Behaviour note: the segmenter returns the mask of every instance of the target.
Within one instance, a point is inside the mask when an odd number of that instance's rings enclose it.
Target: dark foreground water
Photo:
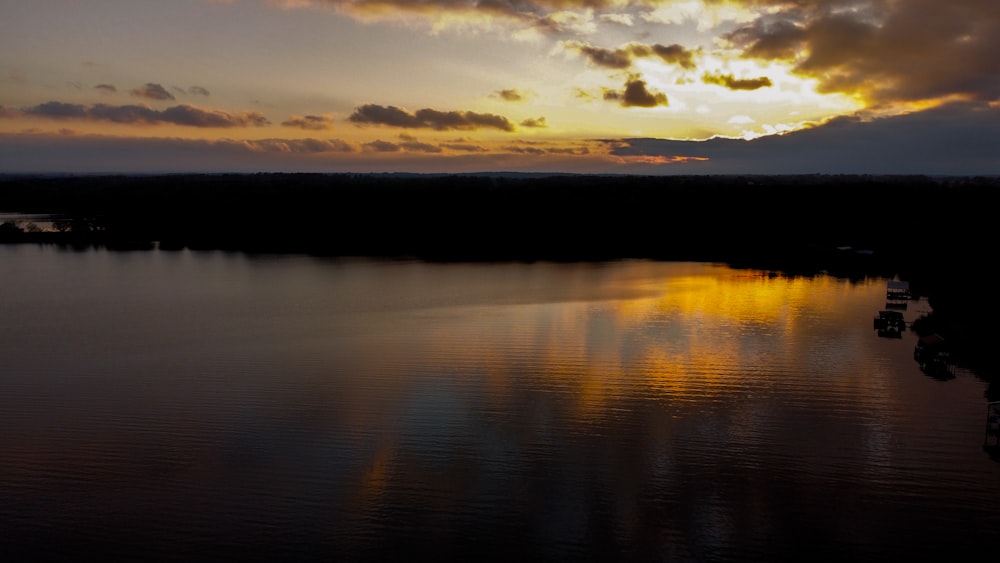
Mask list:
[[[98,560],[479,561],[955,561],[1000,546],[1000,466],[983,450],[987,385],[959,367],[951,379],[929,377],[913,361],[914,334],[882,339],[873,331],[872,316],[884,306],[886,280],[792,279],[698,263],[617,262],[602,264],[436,264],[176,251],[111,252],[0,244],[0,561]],[[912,301],[904,314],[911,321],[929,307]]]

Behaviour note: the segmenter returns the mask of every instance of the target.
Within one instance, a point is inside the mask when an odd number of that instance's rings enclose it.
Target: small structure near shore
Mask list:
[[[906,309],[909,300],[913,298],[909,286],[909,282],[897,280],[891,280],[887,282],[886,297],[886,308]]]
[[[913,352],[914,359],[925,373],[941,379],[949,379],[954,378],[954,366],[948,344],[942,336],[936,333],[932,333],[921,337],[918,341]]]
[[[902,313],[898,311],[888,310],[880,310],[873,319],[873,327],[878,333],[879,337],[901,338],[903,333],[906,329],[906,322]]]

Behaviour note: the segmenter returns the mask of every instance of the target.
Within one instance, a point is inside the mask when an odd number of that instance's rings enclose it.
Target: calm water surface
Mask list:
[[[915,334],[880,339],[871,320],[884,305],[886,280],[848,281],[829,277],[789,278],[707,264],[628,261],[602,264],[437,264],[179,251],[116,252],[0,244],[0,560],[70,560],[91,554],[107,560],[282,560],[653,561],[960,560],[1000,545],[1000,465],[983,452],[987,384],[960,367],[949,381],[927,376],[912,359]],[[930,308],[915,300],[904,313],[910,321]]]

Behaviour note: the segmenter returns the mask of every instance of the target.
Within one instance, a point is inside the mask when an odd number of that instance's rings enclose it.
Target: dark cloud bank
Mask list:
[[[856,118],[841,118],[811,129],[749,141],[717,138],[703,141],[688,141],[645,138],[604,140],[613,154],[627,163],[599,170],[591,168],[591,172],[650,174],[865,174],[1000,175],[1000,108],[977,104],[956,104],[909,115],[866,121]],[[352,171],[351,156],[304,161],[295,155],[318,152],[312,145],[320,145],[321,152],[350,153],[352,149],[340,142],[314,140],[306,147],[301,142],[273,140],[267,144],[233,141],[198,141],[179,139],[143,139],[62,134],[0,134],[0,173],[162,172],[207,171]],[[420,149],[409,137],[400,143],[366,147],[372,149]],[[445,159],[406,171],[440,171],[449,165]],[[501,170],[553,172],[551,168],[518,167],[507,160]],[[484,153],[481,170],[498,170]],[[53,111],[80,112],[79,106],[49,107]],[[657,159],[689,162],[663,165],[646,164]],[[401,114],[404,119],[413,120],[413,114]]]
[[[167,100],[171,101],[175,100],[175,96],[169,93],[162,85],[154,83],[147,83],[144,86],[131,90],[131,94],[134,96],[152,100],[161,101]]]
[[[73,119],[110,122],[128,124],[170,124],[195,127],[256,127],[269,125],[269,121],[259,112],[229,112],[218,110],[204,109],[185,104],[170,107],[163,110],[156,110],[143,105],[115,105],[103,104],[85,105],[51,101],[20,110],[25,114],[50,119]]]
[[[498,129],[504,131],[512,131],[516,128],[506,117],[493,114],[486,114],[467,111],[441,111],[428,108],[418,110],[412,113],[399,107],[369,104],[358,107],[348,118],[350,122],[360,125],[382,125],[403,128],[445,130],[472,130],[486,128]]]
[[[724,174],[784,174],[839,173],[891,174],[908,173],[950,175],[1000,175],[1000,108],[981,105],[955,104],[918,113],[869,121],[851,117],[838,118],[818,127],[778,136],[763,137],[751,141],[717,138],[699,142],[656,139],[632,139],[609,142],[614,145],[613,154],[625,157],[696,157],[709,159],[679,166],[677,172]]]

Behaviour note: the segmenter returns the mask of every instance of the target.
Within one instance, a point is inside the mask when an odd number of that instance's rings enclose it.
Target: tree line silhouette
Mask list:
[[[731,260],[770,259],[809,266],[818,253],[830,260],[830,249],[865,251],[876,261],[895,267],[912,260],[960,258],[975,250],[976,238],[990,234],[992,193],[1000,181],[987,178],[938,179],[927,177],[844,176],[779,176],[775,177],[528,175],[193,174],[187,175],[135,176],[13,177],[0,179],[0,210],[54,215],[57,233],[20,233],[9,227],[4,232],[5,240],[56,234],[82,242],[126,245],[158,242],[164,248],[219,248],[257,252],[303,252],[336,255],[407,256],[446,260],[592,260],[626,258]]]

